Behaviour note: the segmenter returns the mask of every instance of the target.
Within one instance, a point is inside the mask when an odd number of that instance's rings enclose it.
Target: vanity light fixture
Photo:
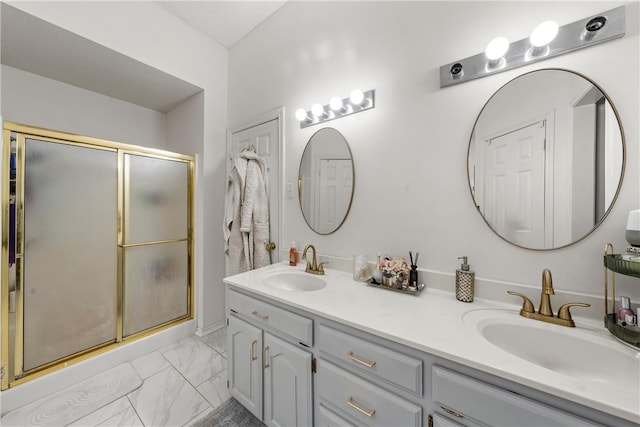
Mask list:
[[[295,113],[295,116],[298,121],[303,122],[311,123],[314,119],[308,115],[306,110],[302,108],[298,108]]]
[[[485,54],[488,60],[487,67],[492,68],[498,68],[504,66],[506,62],[504,56],[507,52],[509,48],[510,43],[506,37],[497,37],[490,41],[485,50]]]
[[[308,111],[302,108],[296,109],[295,116],[300,123],[300,129],[310,126],[364,111],[375,107],[375,89],[364,91],[356,89],[351,92],[349,97],[342,98],[335,96],[330,99],[329,104],[323,105],[317,103],[312,105],[311,110]]]
[[[550,43],[556,38],[559,28],[558,24],[554,21],[545,21],[536,27],[535,27],[529,38],[532,47],[528,51],[532,57],[542,55],[548,52]]]
[[[625,6],[621,6],[559,27],[554,21],[546,21],[537,26],[529,37],[510,43],[504,38],[496,38],[489,43],[485,52],[446,64],[440,67],[440,88],[445,87],[498,73],[597,44],[625,36]]]

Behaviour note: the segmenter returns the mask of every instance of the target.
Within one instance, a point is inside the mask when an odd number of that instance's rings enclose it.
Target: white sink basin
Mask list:
[[[572,328],[545,323],[541,321],[520,317],[517,312],[498,310],[473,310],[462,316],[465,324],[476,328],[483,338],[498,348],[519,358],[555,372],[576,378],[588,379],[632,392],[637,394],[640,377],[640,352],[628,347],[612,338],[605,329],[599,330],[581,326]]]
[[[264,277],[264,282],[269,286],[277,289],[289,291],[306,292],[320,290],[326,286],[326,281],[319,276],[315,276],[309,273],[296,271],[294,272],[278,272],[270,274]]]

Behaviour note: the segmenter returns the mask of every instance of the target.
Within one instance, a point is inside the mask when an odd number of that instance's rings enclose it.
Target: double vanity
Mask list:
[[[640,352],[618,342],[600,325],[586,326],[578,321],[575,329],[520,317],[519,307],[481,299],[470,305],[457,301],[452,293],[427,288],[418,296],[384,291],[353,280],[351,273],[328,269],[323,276],[306,273],[303,266],[274,265],[225,278],[226,287],[229,351],[229,387],[234,397],[268,425],[331,426],[473,426],[638,425],[640,421]]]

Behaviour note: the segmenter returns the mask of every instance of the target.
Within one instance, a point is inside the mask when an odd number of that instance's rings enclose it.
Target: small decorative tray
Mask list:
[[[374,287],[407,294],[416,295],[420,294],[424,290],[425,286],[424,283],[418,285],[417,288],[405,287],[401,289],[383,285],[373,280],[373,279],[365,283],[370,286]]]
[[[622,254],[605,254],[604,257],[604,266],[613,271],[622,274],[634,277],[640,278],[640,261],[632,261],[623,259]]]
[[[636,348],[640,348],[640,328],[636,327],[634,328],[630,328],[621,326],[616,323],[616,313],[608,313],[604,319],[605,327],[618,339],[623,342]]]

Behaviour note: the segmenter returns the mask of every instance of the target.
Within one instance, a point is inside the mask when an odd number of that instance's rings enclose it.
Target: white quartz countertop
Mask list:
[[[482,336],[477,328],[464,320],[471,313],[478,310],[497,310],[513,313],[516,317],[521,306],[512,305],[476,298],[473,303],[458,302],[453,293],[426,288],[420,295],[411,295],[379,289],[353,280],[351,273],[328,269],[323,277],[328,285],[318,291],[304,292],[282,290],[266,285],[262,278],[270,274],[295,270],[304,271],[304,266],[291,267],[287,264],[280,263],[225,278],[225,283],[378,336],[515,382],[640,424],[640,380],[636,394],[617,387],[615,383],[610,384],[590,379],[588,375],[564,375],[517,357],[493,345]],[[629,352],[640,362],[640,353],[616,341],[602,325],[584,325],[577,322],[576,328],[587,330],[591,333],[602,334],[602,339],[611,339],[611,346],[620,346],[621,350]],[[564,354],[556,354],[559,358],[572,356]],[[601,360],[602,365],[612,363],[608,360]],[[553,327],[569,329],[562,326],[549,325]]]

